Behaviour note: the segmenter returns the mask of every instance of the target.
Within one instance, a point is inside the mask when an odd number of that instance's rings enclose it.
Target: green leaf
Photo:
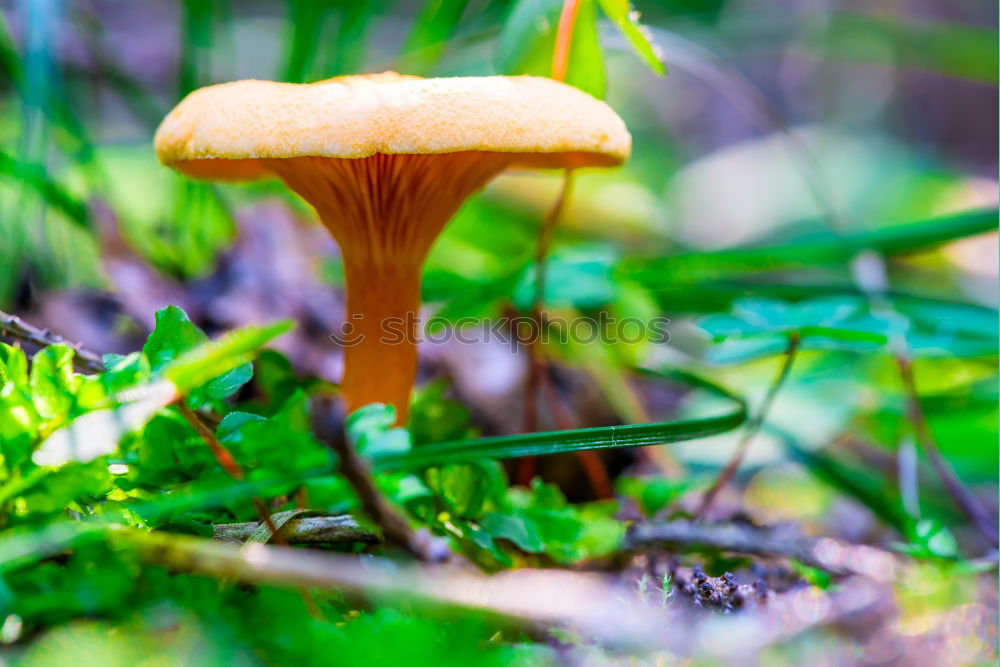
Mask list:
[[[707,353],[707,359],[716,363],[729,363],[782,354],[787,347],[788,334],[799,333],[802,349],[840,350],[863,353],[886,352],[894,341],[905,341],[911,354],[918,357],[989,356],[995,354],[997,331],[995,318],[974,317],[981,311],[961,304],[936,304],[921,312],[921,306],[909,306],[919,320],[882,306],[876,312],[859,296],[837,296],[812,299],[796,304],[761,298],[736,300],[731,314],[713,315],[701,319],[698,323],[719,344]]]
[[[224,399],[238,392],[241,387],[252,379],[253,373],[253,363],[247,362],[211,380],[205,387],[206,396],[211,399]]]
[[[499,69],[506,74],[524,74],[551,77],[553,56],[559,19],[563,4],[561,0],[517,0],[503,25],[499,40]],[[606,86],[606,76],[597,27],[597,12],[594,0],[581,0],[574,27],[565,82],[602,99]]]
[[[934,519],[921,519],[908,524],[906,534],[910,541],[910,544],[899,545],[900,550],[914,557],[921,558],[931,558],[954,559],[960,556],[957,542],[951,531],[939,521]]]
[[[22,349],[0,343],[0,453],[8,470],[16,469],[27,457],[38,436],[42,420],[36,410],[32,397],[29,381],[26,355]]]
[[[30,385],[35,409],[42,418],[48,420],[57,420],[67,418],[74,404],[74,396],[81,384],[81,377],[74,373],[73,367],[74,349],[61,344],[47,347],[34,354],[30,375]]]
[[[501,497],[506,484],[505,477],[497,462],[483,461],[466,464],[452,464],[428,469],[424,476],[426,485],[444,504],[448,512],[456,516],[466,518],[477,518],[488,500],[496,500]]]
[[[290,82],[307,82],[316,55],[319,51],[320,38],[325,18],[325,3],[315,0],[289,0],[285,3],[289,13],[286,22],[290,33],[283,42],[288,45],[287,61],[280,80]]]
[[[207,341],[208,337],[193,323],[182,309],[176,306],[171,305],[155,313],[155,327],[142,348],[142,352],[147,358],[153,371],[158,371],[184,353]]]
[[[347,439],[360,455],[374,458],[406,454],[412,447],[407,429],[394,427],[396,415],[394,406],[375,403],[357,409],[346,418],[345,425]]]
[[[232,438],[239,437],[238,435],[242,426],[250,422],[257,421],[266,421],[265,417],[255,414],[239,411],[232,411],[225,416],[220,423],[217,429],[216,434],[219,439],[223,441],[228,441]]]
[[[10,384],[22,391],[29,392],[28,369],[27,358],[23,349],[0,342],[0,379],[4,386]]]
[[[531,553],[538,553],[543,550],[544,544],[538,536],[534,526],[529,527],[528,521],[524,517],[506,515],[495,512],[486,515],[479,524],[482,530],[493,539],[504,539],[508,540],[524,551]]]
[[[500,459],[546,455],[576,451],[656,445],[705,437],[732,430],[742,424],[746,418],[746,407],[743,401],[724,389],[702,379],[698,386],[709,391],[729,404],[729,408],[711,416],[650,423],[501,436],[441,443],[429,443],[400,454],[389,454],[375,457],[373,463],[377,469],[416,468],[485,458]],[[662,379],[674,377],[670,372],[644,369],[643,374]]]
[[[476,435],[470,421],[470,411],[458,401],[444,396],[450,385],[441,378],[427,383],[417,388],[412,399],[407,427],[413,441],[418,446],[423,443],[438,442],[467,438]]]
[[[612,553],[620,546],[624,533],[624,524],[613,517],[618,504],[610,502],[571,506],[557,487],[534,480],[530,489],[517,487],[509,489],[501,507],[496,511],[486,513],[478,523],[482,533],[473,538],[476,543],[494,553],[491,542],[498,539],[507,540],[527,553],[544,553],[557,562],[567,564]]]
[[[332,452],[312,436],[308,400],[304,393],[296,392],[276,414],[269,418],[254,418],[244,414],[225,421],[219,427],[220,440],[227,446],[239,462],[255,476],[269,476],[282,475],[331,465]]]
[[[654,42],[652,36],[647,28],[639,22],[639,13],[633,9],[629,0],[597,0],[603,11],[617,26],[629,42],[635,52],[650,68],[653,72],[659,75],[667,74],[660,49]]]
[[[45,440],[32,457],[36,465],[55,466],[70,461],[86,461],[113,453],[123,436],[139,429],[149,422],[155,414],[183,395],[209,383],[207,391],[211,395],[213,381],[218,383],[214,395],[223,396],[239,387],[237,382],[248,376],[245,366],[256,349],[291,328],[291,322],[281,322],[261,328],[250,327],[228,333],[217,340],[206,342],[184,351],[189,343],[204,336],[179,308],[169,307],[158,313],[157,328],[144,347],[144,355],[154,360],[167,380],[143,385],[120,393],[113,398],[119,404],[112,408],[95,410],[78,417]],[[134,365],[133,370],[142,371],[143,363],[128,358],[111,359],[112,364]],[[169,340],[169,332],[174,332],[178,340]],[[45,349],[58,351],[56,345]],[[45,366],[39,366],[39,374],[43,373]],[[132,371],[120,370],[131,377]],[[47,389],[48,394],[54,394],[55,389]]]
[[[544,303],[553,307],[571,306],[580,309],[588,309],[606,305],[615,299],[617,289],[613,275],[618,256],[616,252],[605,247],[577,247],[553,252],[546,262]],[[523,312],[529,311],[534,299],[536,270],[533,263],[526,268],[522,278],[511,296],[517,308]]]
[[[0,542],[0,572],[6,572],[28,565],[57,554],[83,541],[98,538],[107,527],[98,524],[75,521],[56,521],[35,530],[26,529],[6,531]]]
[[[59,184],[51,179],[43,165],[29,164],[20,161],[0,150],[0,174],[16,179],[33,192],[48,205],[62,213],[67,220],[88,231],[93,229],[93,223],[88,209],[85,203],[77,199],[68,192]]]
[[[147,382],[151,379],[152,370],[147,357],[138,351],[127,355],[115,355],[111,354],[105,355],[103,359],[106,371],[100,374],[100,380],[108,393],[113,395]]]
[[[174,384],[182,393],[186,393],[249,362],[254,353],[265,344],[292,329],[295,323],[287,320],[260,327],[247,327],[225,334],[216,340],[205,343],[184,353],[161,367],[162,374]],[[223,388],[231,380],[222,383]]]
[[[700,486],[700,481],[688,479],[680,480],[658,477],[621,477],[616,480],[615,486],[617,492],[634,500],[642,512],[648,517],[652,517],[668,506],[679,500],[683,495]]]
[[[70,502],[82,496],[91,496],[100,499],[111,490],[111,477],[104,462],[90,462],[88,463],[69,463],[41,478],[39,482],[21,495],[29,513],[52,514],[64,511]]]

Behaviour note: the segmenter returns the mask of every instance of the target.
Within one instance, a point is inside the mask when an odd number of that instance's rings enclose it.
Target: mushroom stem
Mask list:
[[[417,365],[416,339],[421,267],[435,239],[466,198],[510,164],[512,156],[501,153],[470,151],[437,155],[409,154],[393,155],[379,154],[357,159],[332,159],[313,157],[260,160],[261,164],[281,177],[289,187],[315,207],[322,222],[339,244],[344,264],[347,299],[347,315],[344,340],[345,368],[341,387],[350,411],[373,401],[395,405],[398,424],[405,424]]]
[[[388,266],[375,264],[364,260],[345,256],[344,265],[347,296],[347,315],[344,339],[344,372],[340,388],[350,411],[369,403],[380,402],[395,405],[398,424],[406,424],[410,394],[417,372],[417,319],[420,303],[420,281],[421,263],[406,262]]]

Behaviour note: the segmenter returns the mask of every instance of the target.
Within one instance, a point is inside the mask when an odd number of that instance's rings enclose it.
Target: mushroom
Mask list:
[[[405,421],[417,367],[416,331],[420,294],[420,274],[426,255],[442,228],[470,195],[508,167],[561,168],[620,165],[630,154],[631,138],[623,122],[608,105],[577,89],[547,78],[490,76],[427,79],[388,72],[379,74],[346,76],[304,85],[248,80],[210,86],[192,92],[164,119],[154,138],[159,161],[195,178],[240,181],[276,176],[311,205],[341,248],[347,295],[347,322],[353,324],[352,345],[346,345],[341,389],[350,410],[374,401],[395,405],[399,424]]]

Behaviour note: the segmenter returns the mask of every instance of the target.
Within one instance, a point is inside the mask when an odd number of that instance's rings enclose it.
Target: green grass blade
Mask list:
[[[402,54],[413,72],[423,74],[429,72],[438,60],[456,31],[468,4],[469,0],[427,0],[416,19],[403,45]]]
[[[924,250],[949,241],[996,229],[998,221],[998,208],[971,211],[846,235],[825,234],[811,236],[778,245],[730,249],[708,252],[690,252],[662,258],[635,260],[625,263],[620,270],[625,276],[647,284],[689,282],[739,273],[767,272],[795,268],[842,264],[852,259],[858,252],[869,249],[888,255],[897,255]]]
[[[725,432],[740,426],[746,420],[746,406],[743,400],[722,388],[703,379],[677,372],[639,370],[641,374],[662,379],[681,378],[698,387],[730,401],[730,409],[710,417],[692,418],[646,424],[636,424],[503,436],[421,445],[404,454],[388,454],[374,460],[377,469],[414,468],[475,459],[504,459],[528,456],[539,456],[586,450],[609,449],[655,445],[695,439]]]
[[[36,164],[29,164],[18,160],[4,152],[0,150],[0,175],[8,176],[19,181],[27,188],[32,191],[49,206],[57,210],[64,215],[66,219],[86,230],[91,231],[93,226],[89,211],[85,203],[75,197],[64,189],[56,182],[52,180],[44,166]]]

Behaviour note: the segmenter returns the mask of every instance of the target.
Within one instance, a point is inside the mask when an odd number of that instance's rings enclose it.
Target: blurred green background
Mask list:
[[[623,169],[583,173],[555,242],[545,303],[554,311],[671,317],[671,346],[561,349],[553,352],[594,379],[619,419],[636,422],[644,412],[623,387],[617,369],[624,362],[660,357],[693,366],[707,359],[708,344],[689,317],[728,310],[734,300],[749,297],[793,299],[889,291],[961,357],[977,356],[994,341],[998,240],[987,219],[929,230],[928,238],[892,237],[908,223],[997,205],[996,8],[985,2],[907,2],[866,11],[850,2],[689,1],[637,2],[643,28],[622,31],[605,13],[618,2],[583,2],[574,37],[568,80],[607,100],[625,119],[634,137],[634,156]],[[277,185],[221,186],[192,182],[157,164],[149,142],[159,120],[188,90],[201,85],[247,77],[307,82],[346,73],[390,69],[423,75],[548,74],[560,2],[459,0],[111,1],[6,0],[0,4],[0,226],[0,304],[104,353],[137,349],[160,307],[178,303],[210,333],[288,315],[303,324],[283,349],[300,369],[332,380],[339,376],[339,354],[324,334],[340,325],[339,259],[309,210]],[[435,246],[424,276],[425,301],[447,318],[493,314],[528,305],[538,222],[559,191],[559,175],[511,174],[500,179],[468,204]],[[788,426],[806,428],[812,441],[823,441],[888,400],[883,385],[895,382],[883,359],[833,352],[809,359],[816,367],[788,409]],[[524,368],[513,355],[444,347],[424,350],[423,378],[448,375],[494,430],[503,430]],[[991,412],[978,416],[941,415],[940,427],[956,437],[942,438],[969,474],[994,475],[996,434]],[[991,361],[926,361],[920,379],[932,393],[993,376]],[[769,376],[771,366],[730,369],[732,387]],[[726,449],[700,444],[681,449],[681,456],[724,456]],[[899,433],[880,415],[877,434],[891,445]],[[492,415],[489,405],[500,396],[510,399]],[[870,243],[886,260],[864,255]]]
[[[893,318],[853,322],[859,336],[808,339],[741,476],[742,506],[758,519],[800,521],[811,530],[858,540],[883,539],[885,525],[919,543],[914,521],[931,517],[973,551],[982,546],[920,454],[918,499],[900,472],[914,451],[894,355],[915,356],[916,379],[938,446],[976,496],[995,509],[997,477],[997,5],[979,0],[912,0],[898,2],[713,0],[636,0],[637,17],[617,0],[583,0],[574,36],[567,81],[609,101],[635,138],[633,157],[622,169],[581,172],[549,257],[545,304],[556,315],[611,313],[619,317],[670,317],[669,344],[551,346],[558,384],[580,427],[710,413],[712,406],[682,388],[658,389],[631,380],[626,370],[636,364],[674,367],[710,378],[757,405],[775,374],[787,329],[810,308],[878,301]],[[288,317],[299,323],[277,346],[300,374],[335,380],[340,374],[340,353],[328,336],[340,326],[343,304],[338,250],[306,206],[277,184],[219,185],[193,182],[158,164],[150,141],[159,121],[187,92],[199,86],[241,78],[312,81],[349,73],[392,70],[427,76],[550,73],[559,0],[0,0],[0,307],[103,353],[126,353],[141,347],[159,309],[176,303],[209,334]],[[534,280],[533,260],[540,222],[559,192],[561,175],[510,173],[470,200],[434,246],[422,284],[428,311],[450,319],[529,310]],[[504,346],[423,345],[420,376],[431,406],[444,391],[470,409],[472,425],[417,415],[413,437],[430,441],[520,430],[527,357]],[[638,471],[674,480],[709,479],[731,455],[739,435],[729,434],[608,460],[613,474]],[[577,470],[540,468],[572,498],[587,497]],[[864,347],[855,338],[896,326],[887,344]],[[730,336],[734,320],[703,320],[707,316],[731,316],[756,335]],[[417,624],[405,630],[435,643],[434,631]],[[558,420],[543,411],[540,427],[555,428]],[[72,642],[97,642],[87,631]]]

